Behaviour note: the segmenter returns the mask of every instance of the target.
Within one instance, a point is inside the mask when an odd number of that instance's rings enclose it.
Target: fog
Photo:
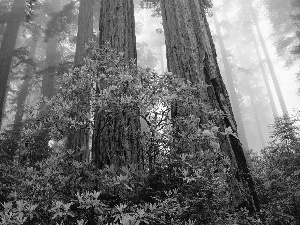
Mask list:
[[[293,114],[299,109],[300,105],[298,90],[300,83],[296,80],[299,69],[298,53],[290,53],[300,40],[296,36],[297,29],[294,21],[289,15],[294,13],[295,9],[288,4],[283,7],[279,1],[266,0],[252,1],[253,11],[256,16],[270,59],[269,63],[262,44],[257,27],[251,16],[251,11],[245,2],[249,0],[213,0],[214,8],[206,10],[218,57],[218,61],[222,76],[230,92],[228,79],[232,79],[234,84],[230,91],[235,90],[236,94],[229,93],[232,101],[235,94],[239,105],[233,106],[235,114],[239,113],[243,121],[238,121],[238,130],[243,124],[249,148],[258,152],[268,144],[272,130],[270,126],[274,121],[274,109],[271,105],[270,94],[272,95],[278,116],[282,116],[284,111],[278,97],[278,89],[276,90],[272,76],[277,78],[280,89],[289,114]],[[19,108],[18,103],[21,97],[25,97],[24,109],[27,110],[21,119],[23,120],[36,116],[34,105],[39,101],[41,93],[51,96],[50,84],[45,79],[45,73],[61,73],[73,65],[76,48],[76,38],[78,23],[79,2],[64,0],[40,0],[36,5],[28,21],[22,21],[19,28],[7,86],[5,110],[5,114],[2,120],[2,130],[11,129],[16,119],[16,112]],[[167,65],[166,52],[162,22],[158,8],[150,8],[151,4],[141,6],[143,1],[135,0],[136,35],[137,41],[138,65],[150,68],[161,74],[168,71]],[[0,5],[0,40],[3,44],[9,18],[5,17],[11,12],[12,0],[1,0]],[[96,42],[98,33],[99,5],[96,0],[94,8],[93,24],[94,28],[94,39]],[[21,90],[28,76],[30,78],[25,92]],[[270,64],[272,63],[275,74],[271,75]],[[269,83],[271,92],[268,93],[266,79]],[[225,49],[219,46],[222,40]],[[261,63],[258,58],[258,51],[261,57]],[[258,49],[255,48],[254,39],[257,44]],[[264,80],[263,69],[266,73]]]

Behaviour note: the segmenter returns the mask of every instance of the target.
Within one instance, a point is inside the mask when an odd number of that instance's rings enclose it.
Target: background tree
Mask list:
[[[231,98],[232,105],[234,113],[237,123],[238,130],[237,131],[239,135],[242,144],[245,149],[249,148],[247,139],[244,126],[244,123],[242,119],[241,112],[239,104],[238,96],[237,95],[233,78],[230,65],[228,59],[227,51],[226,51],[223,39],[221,32],[221,27],[218,20],[216,12],[214,9],[213,14],[214,24],[215,24],[218,42],[219,43],[222,56],[222,60],[224,65],[228,86],[229,91]]]
[[[6,21],[7,25],[2,39],[0,51],[0,91],[0,118],[2,122],[2,120],[5,104],[5,98],[7,89],[8,79],[11,64],[13,55],[13,50],[14,50],[18,33],[21,23],[25,18],[25,1],[21,0],[14,0],[9,14],[7,14]],[[0,124],[1,126],[1,121]]]

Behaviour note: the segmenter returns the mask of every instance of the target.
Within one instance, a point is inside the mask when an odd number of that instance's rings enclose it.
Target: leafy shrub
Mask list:
[[[204,101],[200,101],[199,97],[206,87],[192,84],[176,78],[170,73],[161,76],[148,69],[137,68],[132,62],[128,67],[121,54],[116,53],[106,45],[100,49],[90,48],[84,65],[80,68],[74,68],[60,78],[61,89],[54,98],[39,103],[41,111],[37,117],[24,124],[17,146],[26,160],[15,159],[15,164],[8,160],[0,165],[1,182],[0,191],[1,202],[0,225],[15,224],[121,224],[126,225],[137,224],[169,224],[176,225],[211,224],[262,224],[255,214],[250,216],[247,210],[239,210],[232,207],[232,195],[228,182],[230,177],[231,165],[229,159],[221,151],[218,137],[227,135],[229,131],[220,131],[216,125],[222,116],[219,112],[212,110]],[[121,109],[130,106],[135,106],[139,108],[140,117],[146,124],[141,140],[146,157],[143,171],[135,165],[120,167],[113,165],[98,169],[94,162],[80,162],[75,159],[79,153],[63,146],[57,146],[51,149],[47,146],[50,138],[58,141],[78,129],[93,127],[93,113],[100,108],[110,108],[106,106],[113,106]],[[171,107],[175,102],[180,113],[176,118],[171,118]],[[171,128],[178,126],[178,130]]]
[[[300,170],[300,148],[299,129],[298,125],[299,121],[298,116],[288,117],[287,115],[280,118],[277,118],[274,125],[273,140],[268,147],[263,150],[261,156],[252,154],[251,158],[252,172],[257,185],[256,185],[262,209],[264,211],[267,224],[300,224],[300,215],[299,217],[300,203],[299,199],[300,194],[299,190],[300,186],[299,178]]]

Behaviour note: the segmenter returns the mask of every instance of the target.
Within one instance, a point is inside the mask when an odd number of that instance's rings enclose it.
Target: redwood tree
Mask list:
[[[19,29],[21,23],[25,17],[25,0],[14,0],[11,7],[11,11],[9,14],[7,21],[7,25],[2,39],[0,51],[0,126],[1,128],[1,123],[4,111],[6,94],[11,63],[13,57],[13,53],[15,46]]]
[[[259,210],[259,205],[253,180],[248,167],[243,149],[239,139],[237,137],[237,126],[233,115],[229,98],[218,67],[215,48],[205,14],[203,2],[198,0],[161,0],[162,8],[163,24],[165,32],[168,64],[168,70],[174,74],[192,83],[204,84],[204,91],[200,94],[201,101],[207,102],[214,108],[222,112],[223,117],[219,125],[222,131],[229,128],[234,132],[221,136],[220,134],[220,141],[221,149],[227,154],[231,161],[232,167],[230,183],[234,199],[234,207],[246,207],[252,212]],[[180,112],[180,110],[172,110],[176,112]],[[178,116],[174,112],[173,116]]]
[[[16,133],[18,136],[19,132],[19,129],[21,124],[25,106],[26,97],[28,96],[28,92],[30,84],[31,78],[33,71],[33,67],[30,65],[28,65],[25,71],[25,73],[23,78],[23,82],[20,88],[17,99],[17,110],[15,116],[13,129]],[[36,51],[37,45],[37,37],[34,36],[32,39],[29,52],[29,58],[33,60]]]
[[[100,109],[95,113],[95,121],[93,137],[92,152],[93,158],[97,166],[101,168],[105,165],[110,165],[121,166],[131,164],[138,164],[140,168],[143,166],[143,153],[140,142],[140,127],[139,110],[137,106],[133,105],[128,105],[119,110],[109,106],[108,108]],[[136,43],[134,13],[134,7],[133,0],[102,0],[100,4],[99,35],[99,45],[101,46],[108,42],[117,52],[122,53],[128,65],[131,59],[136,60],[137,56]]]
[[[92,39],[93,35],[93,14],[94,0],[81,0],[80,2],[78,20],[78,29],[77,36],[76,49],[74,63],[75,66],[80,66],[83,62],[84,57],[85,53],[85,45],[89,43]],[[67,149],[75,149],[77,153],[80,150],[84,151],[79,155],[79,160],[85,161],[89,159],[89,130],[85,125],[77,130],[70,133],[67,138],[67,143],[66,145]]]

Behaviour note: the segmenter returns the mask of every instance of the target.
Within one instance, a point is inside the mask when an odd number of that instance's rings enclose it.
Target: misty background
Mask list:
[[[272,130],[270,126],[274,121],[274,116],[281,116],[285,113],[278,97],[278,91],[274,85],[274,76],[276,77],[289,115],[294,114],[300,107],[298,74],[299,70],[299,62],[295,48],[299,43],[297,36],[297,21],[292,16],[297,14],[300,8],[286,1],[278,0],[265,0],[253,1],[253,11],[245,7],[244,0],[213,0],[214,7],[207,12],[210,26],[217,51],[219,67],[230,96],[238,126],[238,131],[241,138],[243,129],[246,141],[242,143],[257,152],[268,145]],[[41,95],[50,96],[55,89],[49,86],[58,86],[59,78],[52,83],[46,82],[49,77],[66,72],[73,64],[75,55],[79,5],[79,1],[63,0],[40,0],[34,13],[28,21],[21,23],[17,39],[16,49],[9,77],[8,90],[6,97],[5,116],[3,120],[1,129],[12,129],[19,119],[16,112],[24,109],[26,113],[22,114],[21,121],[35,116],[35,105],[40,99]],[[160,11],[155,1],[146,3],[140,0],[135,0],[136,38],[137,36],[138,65],[150,68],[161,74],[167,71],[166,51]],[[6,27],[6,23],[1,21],[9,14],[13,0],[0,0],[0,42]],[[99,12],[99,6],[96,0],[94,10],[94,38],[97,43]],[[256,15],[257,23],[251,19],[251,12]],[[273,75],[270,68],[270,62],[274,68]],[[265,53],[266,48],[270,57],[270,61]],[[265,50],[261,41],[263,39],[265,43]],[[22,98],[25,103],[20,105]],[[261,37],[259,33],[258,26],[261,32]]]

